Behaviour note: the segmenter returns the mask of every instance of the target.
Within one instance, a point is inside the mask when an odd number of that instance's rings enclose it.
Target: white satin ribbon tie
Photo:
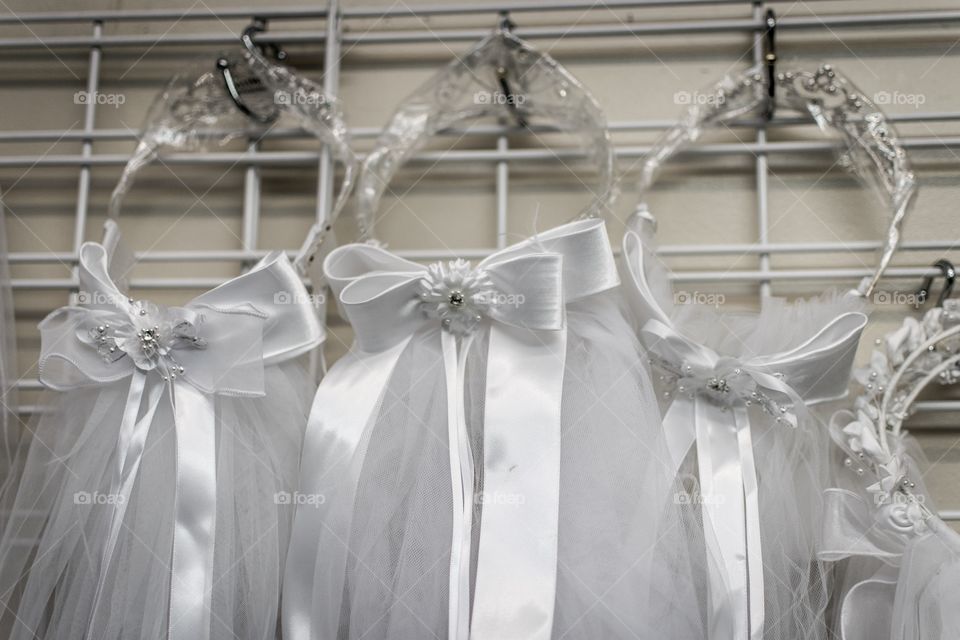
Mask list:
[[[168,308],[134,300],[121,293],[108,274],[107,254],[101,245],[87,244],[81,250],[80,287],[88,304],[56,310],[41,323],[40,380],[57,391],[129,380],[127,400],[117,435],[115,463],[110,486],[113,510],[100,558],[100,570],[87,632],[91,638],[99,619],[109,614],[109,602],[103,598],[114,556],[145,449],[146,441],[162,403],[168,402],[176,440],[175,499],[168,632],[170,640],[201,640],[210,636],[216,501],[216,435],[215,396],[264,396],[264,364],[291,358],[316,346],[322,338],[321,327],[307,304],[290,302],[303,291],[301,282],[284,256],[270,255],[249,272],[195,299],[182,308]],[[72,454],[85,445],[85,434],[81,434]]]
[[[718,561],[710,564],[709,578],[711,638],[733,637],[761,640],[765,618],[758,485],[752,438],[751,409],[760,409],[785,426],[795,427],[808,415],[807,404],[839,392],[828,388],[836,376],[810,375],[835,368],[848,372],[865,319],[861,313],[842,314],[809,340],[789,351],[763,356],[740,358],[724,356],[685,337],[664,320],[650,319],[640,335],[653,361],[677,380],[677,391],[663,419],[674,470],[678,471],[691,448],[696,447],[702,512],[708,553]]]
[[[378,369],[389,373],[401,355],[403,346],[415,332],[439,329],[445,372],[453,516],[449,581],[449,639],[550,639],[555,595],[559,506],[560,412],[566,346],[565,303],[618,285],[615,265],[602,221],[590,220],[565,225],[489,256],[473,268],[462,260],[425,267],[371,245],[347,245],[333,250],[325,261],[326,276],[356,334],[356,358],[390,352],[389,360],[377,359]],[[464,402],[466,367],[477,329],[489,329],[484,414],[483,496],[474,496],[476,472]],[[307,598],[294,598],[284,608],[285,629],[297,640],[316,637],[317,621]],[[353,415],[336,421],[351,433],[338,433],[336,441],[358,448],[375,402],[349,409]],[[477,499],[482,500],[483,519],[479,535],[476,577],[471,581],[473,511]],[[288,568],[288,576],[309,589],[307,571]],[[324,482],[318,469],[316,481],[305,478],[303,490],[313,490]],[[310,555],[298,546],[309,541],[295,539],[292,554]],[[522,496],[522,510],[507,496]]]

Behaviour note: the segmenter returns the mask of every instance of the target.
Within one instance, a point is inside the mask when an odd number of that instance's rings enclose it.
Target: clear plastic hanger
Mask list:
[[[362,242],[373,240],[375,217],[381,197],[400,167],[438,133],[479,118],[494,117],[522,128],[544,125],[579,137],[590,161],[598,166],[600,183],[593,202],[577,217],[596,217],[611,205],[616,195],[614,171],[615,157],[604,114],[595,99],[579,81],[555,60],[514,35],[509,17],[503,13],[495,30],[465,55],[454,60],[415,90],[395,111],[363,165],[357,187],[356,216]]]
[[[276,46],[261,46],[254,42],[254,37],[265,30],[265,21],[257,20],[242,33],[240,50],[221,55],[214,64],[206,62],[171,79],[149,108],[137,146],[112,193],[108,210],[108,219],[116,221],[124,197],[132,187],[136,174],[156,158],[161,150],[193,151],[223,145],[238,137],[259,135],[285,115],[318,138],[344,167],[344,175],[331,214],[331,221],[342,210],[352,191],[357,162],[350,146],[349,134],[339,102],[323,92],[320,86],[279,63],[286,59],[286,54]],[[103,240],[108,241],[109,227]]]
[[[852,172],[878,196],[890,214],[881,254],[873,274],[862,282],[857,292],[866,297],[871,294],[898,247],[903,221],[915,197],[917,182],[905,153],[884,113],[846,78],[830,65],[824,63],[814,70],[776,71],[777,58],[774,43],[775,18],[768,12],[768,29],[763,63],[737,75],[727,77],[713,87],[708,97],[689,108],[678,123],[663,136],[646,157],[638,184],[639,198],[636,215],[650,222],[655,222],[643,200],[666,161],[699,139],[705,130],[750,114],[770,118],[775,107],[786,107],[809,115],[821,130],[838,134],[841,144],[840,164]]]

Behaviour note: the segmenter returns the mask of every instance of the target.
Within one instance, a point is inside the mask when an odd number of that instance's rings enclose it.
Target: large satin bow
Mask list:
[[[170,404],[176,441],[175,516],[171,569],[168,637],[173,640],[208,639],[210,630],[216,500],[215,395],[255,397],[264,395],[264,365],[292,358],[318,345],[323,331],[307,303],[305,289],[286,258],[280,254],[270,255],[248,272],[176,309],[128,299],[110,278],[107,251],[99,244],[87,243],[80,250],[80,305],[58,309],[41,322],[40,380],[57,391],[129,380],[124,411],[118,433],[110,490],[114,499],[109,530],[101,552],[100,572],[89,623],[88,635],[109,604],[102,596],[150,429],[164,399]],[[83,447],[99,424],[90,420],[69,456]]]
[[[754,461],[749,407],[754,404],[783,422],[796,425],[810,404],[844,397],[860,334],[866,322],[865,314],[854,312],[841,313],[807,341],[787,351],[745,358],[726,357],[681,335],[659,303],[646,274],[651,258],[644,244],[644,235],[650,229],[635,215],[623,240],[625,264],[633,286],[627,297],[638,317],[648,321],[640,335],[649,352],[677,378],[677,392],[664,418],[665,435],[674,468],[678,470],[691,448],[696,445],[706,543],[709,556],[717,561],[709,563],[709,622],[711,638],[762,638],[765,617],[757,477]]]
[[[795,426],[807,415],[806,404],[842,394],[846,387],[844,373],[849,371],[865,317],[858,313],[842,314],[811,339],[788,352],[741,359],[721,355],[706,346],[691,341],[665,322],[653,318],[644,325],[641,337],[652,357],[677,378],[677,392],[663,420],[673,465],[677,471],[690,449],[696,445],[702,511],[708,552],[719,561],[710,565],[710,637],[762,638],[764,623],[764,600],[758,486],[752,442],[751,405],[768,412],[776,421]]]
[[[615,287],[619,281],[603,223],[595,219],[565,225],[489,256],[473,269],[461,261],[424,267],[370,245],[347,245],[332,251],[325,261],[326,276],[355,332],[357,344],[344,364],[320,386],[308,431],[303,459],[314,463],[302,471],[302,490],[325,493],[339,464],[355,478],[362,465],[354,459],[391,372],[414,332],[439,330],[446,381],[451,487],[454,501],[449,578],[449,638],[457,640],[518,638],[548,640],[552,631],[556,578],[559,507],[560,415],[566,348],[565,303]],[[323,528],[322,509],[301,509],[298,513],[285,580],[284,628],[293,640],[320,638],[339,615],[340,600],[318,602],[310,597],[316,554],[313,532]],[[474,460],[465,422],[464,395],[465,364],[474,334],[481,329],[489,332],[484,407],[483,503],[474,591],[470,593],[471,534],[474,500]],[[336,567],[326,581],[339,581],[344,567]],[[504,496],[522,496],[524,508],[519,508]],[[336,490],[344,497],[351,490],[341,481]]]

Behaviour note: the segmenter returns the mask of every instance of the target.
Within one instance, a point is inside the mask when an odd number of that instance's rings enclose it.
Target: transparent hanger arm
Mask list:
[[[599,186],[590,205],[578,217],[596,217],[611,205],[616,194],[614,170],[614,151],[603,113],[596,101],[583,86],[557,62],[507,31],[498,29],[461,58],[452,62],[416,89],[395,111],[364,163],[357,187],[356,214],[361,240],[372,240],[379,203],[389,184],[401,167],[439,133],[481,118],[492,117],[506,123],[520,121],[532,131],[542,123],[554,129],[578,136],[590,162],[598,168]]]
[[[775,92],[778,103],[810,115],[821,130],[838,134],[841,142],[840,163],[877,194],[890,213],[879,259],[873,272],[857,290],[860,295],[869,296],[889,264],[899,244],[903,222],[916,193],[916,180],[904,151],[884,114],[847,79],[829,65],[822,65],[814,71],[792,70],[777,74]],[[646,210],[644,199],[666,161],[699,139],[705,130],[748,114],[761,116],[767,103],[768,81],[762,67],[755,66],[737,75],[725,78],[686,111],[679,122],[658,141],[645,160],[638,184],[639,199],[638,210]]]

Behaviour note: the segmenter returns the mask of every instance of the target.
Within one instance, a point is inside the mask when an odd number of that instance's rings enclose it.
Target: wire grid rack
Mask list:
[[[515,14],[548,12],[578,16],[588,11],[703,7],[694,18],[640,22],[611,21],[516,27],[516,34],[530,40],[563,38],[571,40],[629,36],[743,34],[753,37],[752,62],[761,62],[766,9],[783,3],[736,0],[633,0],[472,3],[452,2],[419,6],[396,3],[389,8],[341,6],[338,0],[329,0],[325,5],[300,7],[218,8],[32,12],[0,16],[0,49],[8,61],[23,55],[86,51],[85,95],[94,96],[101,91],[103,51],[114,49],[140,51],[181,46],[219,48],[235,44],[238,36],[222,29],[224,21],[263,19],[271,24],[304,20],[319,27],[287,31],[271,28],[256,37],[257,42],[316,48],[323,56],[323,86],[328,95],[337,95],[344,49],[373,45],[411,45],[434,42],[467,43],[481,39],[488,31],[476,28],[430,28],[425,19],[489,16],[492,21],[501,10]],[[663,256],[755,255],[757,268],[746,270],[687,270],[676,273],[675,281],[696,283],[734,281],[753,285],[760,296],[768,295],[774,282],[849,281],[869,275],[869,268],[777,269],[770,260],[777,255],[845,253],[869,254],[880,248],[879,241],[829,242],[771,242],[769,231],[769,156],[777,154],[817,154],[833,149],[832,141],[771,141],[770,130],[800,124],[803,119],[779,116],[772,121],[743,120],[735,125],[753,132],[738,143],[701,144],[689,156],[742,157],[754,163],[756,241],[751,243],[668,244],[659,250]],[[260,168],[282,166],[317,167],[318,179],[315,217],[327,221],[333,199],[336,169],[328,152],[296,149],[262,149],[264,141],[304,139],[309,135],[299,129],[274,129],[242,150],[171,153],[162,158],[167,165],[243,167],[242,246],[236,249],[144,251],[135,256],[143,263],[206,262],[249,264],[268,253],[257,246],[262,200]],[[91,173],[94,167],[124,165],[128,154],[101,151],[98,143],[136,140],[136,130],[97,128],[98,101],[87,100],[80,129],[0,130],[0,151],[4,144],[80,142],[79,153],[0,154],[0,168],[29,170],[39,166],[77,169],[77,179],[71,251],[23,251],[11,246],[10,265],[76,264],[79,247],[90,235]],[[494,126],[477,126],[469,132],[496,137],[494,148],[420,152],[413,162],[465,163],[494,168],[497,247],[459,251],[416,248],[397,252],[410,259],[477,258],[506,245],[511,168],[521,163],[583,156],[577,149],[553,150],[509,147],[506,131]],[[862,12],[780,17],[777,27],[781,32],[822,32],[836,29],[915,28],[960,24],[960,10],[870,10],[867,2]],[[221,283],[221,278],[152,277],[131,280],[132,288],[158,290],[206,289]],[[17,277],[12,282],[13,290],[76,290],[76,269],[69,277]],[[960,135],[902,136],[903,146],[912,152],[960,148]],[[920,111],[890,117],[894,123],[959,123],[960,111]],[[611,121],[611,132],[658,132],[673,124],[671,120]],[[141,33],[113,33],[115,25],[162,24],[191,24],[189,32]],[[903,252],[947,252],[956,248],[956,238],[904,242]],[[886,277],[914,282],[939,272],[926,266],[892,267]],[[376,24],[387,19],[413,17],[422,22],[422,28],[349,28],[351,23]],[[919,402],[920,413],[960,412],[960,401],[944,399]],[[620,161],[641,159],[650,145],[618,145],[616,151]],[[377,127],[352,127],[355,140],[372,140],[380,132]],[[713,8],[738,9],[741,17],[710,17]],[[25,379],[17,383],[20,390],[35,391],[41,388],[37,380]],[[17,408],[22,415],[42,410],[40,405],[22,404]],[[942,512],[945,519],[960,520],[960,510]],[[55,27],[53,35],[37,35],[47,27]]]

